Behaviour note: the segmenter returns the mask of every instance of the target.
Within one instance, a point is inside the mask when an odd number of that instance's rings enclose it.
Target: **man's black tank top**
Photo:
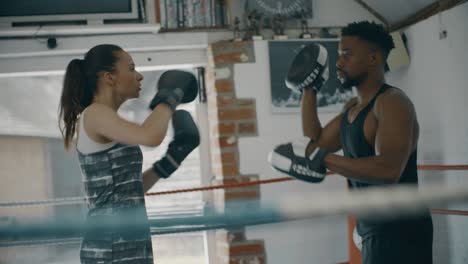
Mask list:
[[[369,113],[372,109],[378,96],[391,87],[385,83],[371,100],[366,107],[361,110],[352,123],[348,122],[348,117],[349,109],[343,113],[340,128],[340,136],[341,144],[345,157],[354,158],[362,158],[371,156],[375,156],[375,149],[366,140],[363,128],[365,120]],[[423,226],[428,226],[430,219],[429,213],[426,209],[423,216],[414,218],[403,218],[399,219],[393,218],[390,220],[357,218],[357,232],[364,238],[369,237],[370,235],[382,233],[395,234],[402,232],[416,231],[422,220],[425,224]],[[417,158],[417,150],[414,150],[411,154],[400,178],[397,184],[418,184]],[[350,189],[361,188],[366,188],[376,186],[390,186],[384,183],[378,184],[348,179],[348,184]],[[430,225],[432,229],[432,223]]]

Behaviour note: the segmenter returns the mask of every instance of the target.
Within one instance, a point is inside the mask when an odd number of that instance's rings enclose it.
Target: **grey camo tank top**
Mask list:
[[[94,263],[153,263],[152,248],[150,230],[146,212],[142,179],[142,164],[143,156],[139,146],[116,144],[108,149],[88,154],[84,154],[77,150],[81,170],[89,209],[86,218],[86,222],[91,229],[86,230],[83,236],[80,254],[81,263],[89,264]],[[103,224],[109,228],[92,229],[95,223]]]

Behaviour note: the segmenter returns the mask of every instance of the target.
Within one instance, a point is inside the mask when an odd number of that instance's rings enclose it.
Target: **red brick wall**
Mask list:
[[[214,177],[213,184],[230,184],[258,180],[258,175],[251,174],[247,175],[240,174],[239,165],[239,152],[238,141],[240,137],[253,136],[258,136],[257,129],[257,120],[255,100],[250,98],[244,99],[237,98],[234,77],[234,64],[238,63],[255,62],[253,42],[234,42],[224,41],[211,44],[209,50],[209,65],[206,72],[208,109],[210,133],[211,171]],[[256,263],[266,263],[266,254],[263,240],[246,240],[244,227],[225,230],[218,230],[216,235],[217,263],[241,264]],[[226,206],[228,202],[247,201],[255,201],[260,199],[260,186],[256,186],[218,190],[214,192],[215,205],[218,211],[230,210]]]

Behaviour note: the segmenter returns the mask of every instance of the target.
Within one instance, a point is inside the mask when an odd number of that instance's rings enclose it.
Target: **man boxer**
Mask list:
[[[385,83],[384,74],[385,63],[390,51],[394,46],[393,40],[383,27],[374,23],[365,21],[350,24],[342,29],[337,65],[339,78],[345,88],[356,87],[357,97],[350,100],[341,112],[323,128],[317,115],[316,94],[324,80],[310,80],[314,64],[302,58],[295,58],[286,80],[288,87],[302,92],[302,125],[306,141],[284,144],[276,147],[270,154],[271,167],[308,182],[320,182],[325,178],[325,168],[345,176],[351,189],[371,188],[375,186],[386,186],[396,184],[418,184],[417,173],[417,146],[419,135],[419,127],[414,107],[411,101],[402,90]],[[413,217],[385,219],[357,218],[357,230],[362,239],[362,258],[364,264],[405,263],[432,263],[432,242],[433,230],[432,221],[428,209]],[[299,56],[320,57],[312,48],[306,48]],[[332,154],[343,149],[344,156]],[[314,76],[324,76],[319,73]]]

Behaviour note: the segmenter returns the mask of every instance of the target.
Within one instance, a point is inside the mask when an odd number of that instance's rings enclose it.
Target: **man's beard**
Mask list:
[[[368,73],[366,72],[363,73],[358,76],[353,78],[349,77],[349,75],[343,72],[344,77],[343,78],[339,78],[342,86],[345,90],[351,90],[352,88],[357,86],[364,82],[367,78],[368,77]]]

